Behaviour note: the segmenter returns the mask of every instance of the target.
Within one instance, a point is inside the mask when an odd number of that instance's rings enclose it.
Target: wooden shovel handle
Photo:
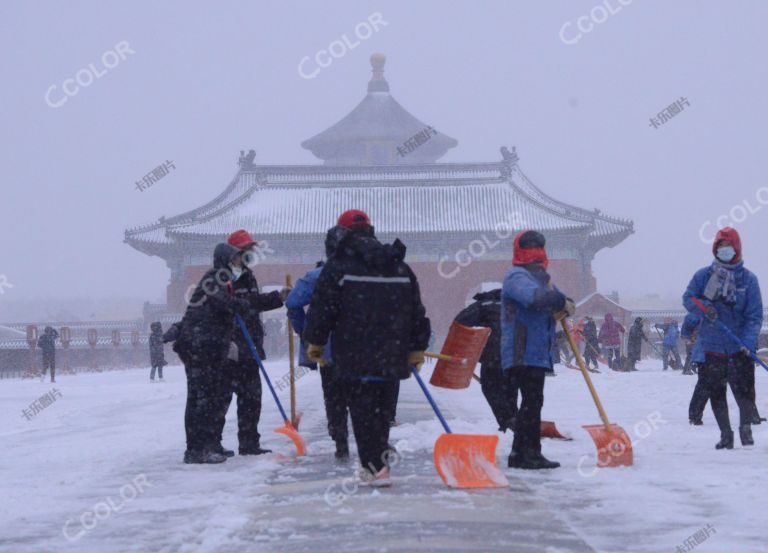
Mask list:
[[[467,363],[467,358],[461,358],[448,355],[440,353],[430,352],[424,352],[425,357],[434,358],[434,359],[443,360],[451,362],[457,362],[463,364]]]
[[[587,370],[585,363],[578,348],[575,343],[565,318],[562,318],[560,322],[569,344],[577,360],[578,365],[587,384],[600,416],[607,430],[610,430],[610,422],[604,409]]]
[[[292,325],[288,317],[287,328],[289,352],[290,384],[290,392],[291,422],[296,426],[298,425],[298,421],[296,411],[295,375],[294,352],[294,335]],[[286,274],[286,287],[291,288],[292,286],[292,279],[290,274]]]

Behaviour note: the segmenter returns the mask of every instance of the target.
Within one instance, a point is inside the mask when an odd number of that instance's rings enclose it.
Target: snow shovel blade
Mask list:
[[[445,484],[452,488],[491,488],[508,487],[509,483],[506,476],[498,467],[496,461],[496,447],[499,440],[498,436],[492,435],[478,435],[456,434],[442,434],[435,443],[434,450],[434,459],[437,471]]]
[[[633,456],[632,441],[624,430],[619,426],[615,424],[610,424],[610,430],[603,424],[596,425],[584,425],[583,427],[591,436],[598,450],[597,467],[608,467],[629,466],[633,466]]]
[[[560,433],[553,421],[546,421],[542,420],[540,427],[540,436],[543,438],[560,439],[558,440],[572,441],[573,438],[564,435]]]
[[[304,442],[302,438],[298,433],[290,421],[286,420],[284,422],[284,426],[275,429],[274,432],[286,435],[288,437],[294,442],[297,450],[297,457],[303,456],[306,454],[306,450]]]

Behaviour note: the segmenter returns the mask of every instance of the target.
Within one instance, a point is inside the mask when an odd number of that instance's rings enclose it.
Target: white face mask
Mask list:
[[[233,276],[233,280],[238,280],[242,274],[244,272],[243,271],[242,267],[233,266],[229,266]]]
[[[717,248],[717,259],[725,263],[730,263],[734,258],[736,254],[735,249],[731,246],[723,246]]]

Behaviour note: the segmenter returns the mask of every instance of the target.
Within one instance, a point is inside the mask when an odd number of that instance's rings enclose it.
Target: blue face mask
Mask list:
[[[723,246],[717,248],[717,253],[716,255],[717,259],[724,263],[730,263],[735,257],[736,253],[735,249],[731,246]]]

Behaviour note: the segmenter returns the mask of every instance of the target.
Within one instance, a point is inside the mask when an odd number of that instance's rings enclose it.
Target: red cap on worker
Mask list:
[[[338,219],[337,225],[347,229],[352,229],[365,226],[371,226],[370,220],[367,214],[361,210],[355,209],[345,211]]]
[[[240,229],[230,234],[227,240],[228,244],[239,249],[244,250],[256,245],[256,242],[247,231],[243,229]]]

